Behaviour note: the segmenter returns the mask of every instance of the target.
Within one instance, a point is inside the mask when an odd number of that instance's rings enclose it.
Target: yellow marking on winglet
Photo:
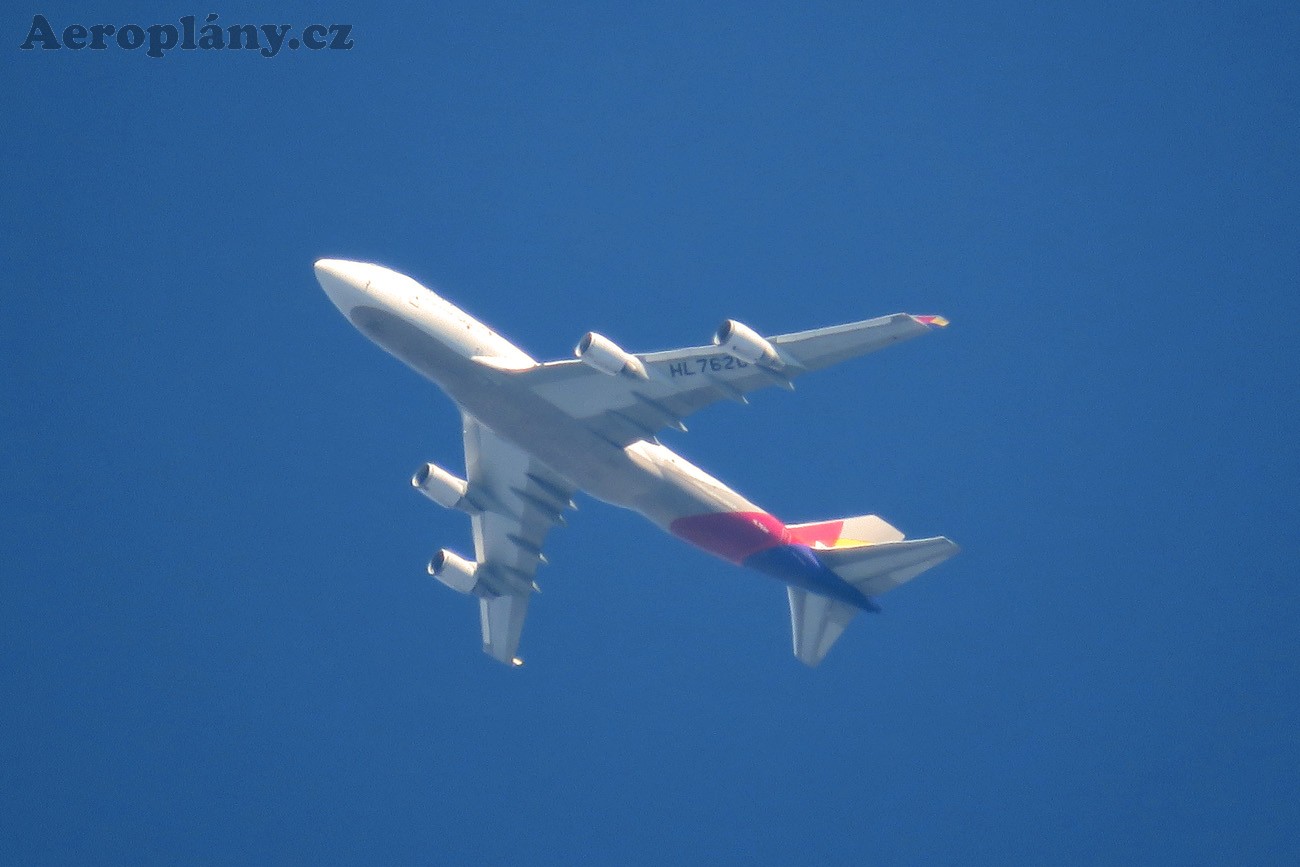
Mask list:
[[[918,321],[924,324],[939,327],[945,327],[949,325],[949,320],[940,315],[924,315],[913,317]]]

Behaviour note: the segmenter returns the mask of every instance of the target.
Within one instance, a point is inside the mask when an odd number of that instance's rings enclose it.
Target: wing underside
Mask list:
[[[667,428],[685,429],[681,421],[701,409],[723,399],[745,402],[747,393],[773,386],[792,388],[792,380],[805,373],[824,368],[925,333],[930,325],[947,322],[938,317],[916,317],[901,313],[875,319],[765,338],[780,354],[775,363],[748,363],[735,358],[720,346],[702,346],[637,355],[646,372],[645,378],[606,375],[575,359],[547,363],[518,373],[542,396],[614,444],[621,446],[652,437]]]
[[[536,590],[534,574],[545,559],[541,549],[546,535],[555,525],[564,523],[563,511],[572,507],[573,486],[544,465],[467,414],[462,417],[468,485],[485,508],[472,517],[475,557],[488,589],[479,599],[483,649],[487,654],[505,663],[517,663],[520,638],[531,594]]]

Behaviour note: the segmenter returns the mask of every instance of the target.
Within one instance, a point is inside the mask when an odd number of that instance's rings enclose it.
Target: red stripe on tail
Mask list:
[[[725,512],[689,516],[673,521],[669,529],[673,534],[698,547],[736,564],[740,564],[754,554],[785,543],[788,535],[785,525],[773,516],[763,512]]]
[[[833,547],[836,541],[841,538],[845,521],[841,519],[807,524],[787,528],[789,533],[789,541],[794,544],[802,544],[811,547],[819,543],[827,547]]]

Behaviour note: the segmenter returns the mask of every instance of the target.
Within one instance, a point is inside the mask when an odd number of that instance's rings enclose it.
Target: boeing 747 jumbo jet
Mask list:
[[[475,554],[472,561],[443,548],[430,561],[427,572],[452,589],[478,598],[484,652],[502,662],[519,666],[518,645],[546,534],[563,519],[576,490],[639,513],[659,527],[722,559],[766,573],[787,584],[795,656],[810,667],[819,664],[859,610],[880,611],[873,599],[956,554],[958,547],[944,536],[904,541],[904,534],[875,515],[787,525],[662,445],[655,436],[665,427],[685,431],[682,419],[721,398],[745,402],[745,393],[773,385],[792,388],[791,379],[916,336],[948,322],[941,317],[901,314],[766,338],[733,319],[721,324],[710,345],[633,355],[597,333],[587,333],[575,347],[575,359],[541,363],[413,279],[379,265],[324,258],[314,264],[317,280],[332,301],[362,334],[444,390],[461,409],[467,478],[463,479],[429,462],[415,473],[411,485],[440,506],[461,510],[471,517]]]

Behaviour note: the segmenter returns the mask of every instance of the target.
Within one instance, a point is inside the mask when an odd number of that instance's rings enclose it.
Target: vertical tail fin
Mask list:
[[[843,547],[856,547],[866,544],[898,541],[904,538],[903,533],[874,514],[819,522],[788,525],[791,543],[806,545],[816,550],[831,549]]]

